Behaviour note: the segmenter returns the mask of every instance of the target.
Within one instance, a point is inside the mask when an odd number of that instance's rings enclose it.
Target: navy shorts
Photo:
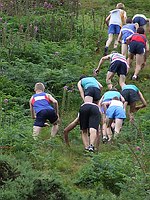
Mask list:
[[[58,118],[58,117],[54,109],[44,109],[46,110],[41,110],[41,111],[37,113],[36,118],[34,123],[34,127],[35,126],[43,127],[45,122],[47,121],[45,120],[49,120],[52,125]]]
[[[127,67],[126,63],[123,62],[119,60],[117,60],[112,63],[111,64],[108,70],[109,71],[115,73],[117,73],[118,76],[123,75],[125,75],[126,77],[127,71]]]
[[[100,115],[100,111],[98,106],[91,104],[84,104],[84,105],[80,107],[79,113],[80,127],[81,130],[92,128],[96,129],[97,130],[98,130],[100,122],[101,117]]]
[[[131,43],[130,41],[129,48],[129,52],[135,55],[138,54],[144,54],[145,52],[145,46],[142,42],[132,41]]]
[[[115,24],[111,24],[108,29],[108,34],[119,34],[121,29],[121,27],[120,26]]]
[[[136,17],[133,19],[133,23],[138,23],[140,25],[138,26],[143,26],[147,24],[147,20],[142,17],[138,16],[140,17]]]
[[[128,101],[128,105],[130,105],[132,103],[140,100],[140,98],[138,94],[135,90],[131,89],[126,89],[122,91],[121,94],[124,98],[127,103]]]
[[[93,101],[97,101],[100,100],[101,96],[101,92],[99,88],[95,87],[87,87],[89,88],[85,89],[84,94],[84,96],[89,96],[93,97]]]

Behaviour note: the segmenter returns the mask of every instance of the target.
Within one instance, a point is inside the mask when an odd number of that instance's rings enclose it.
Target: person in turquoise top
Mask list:
[[[121,89],[122,87],[122,91],[121,93],[125,100],[124,106],[126,110],[128,104],[130,107],[129,112],[129,116],[130,122],[134,122],[134,113],[138,111],[138,110],[143,108],[147,106],[146,100],[144,99],[143,95],[140,91],[135,85],[131,84],[122,84]],[[142,104],[138,105],[136,105],[137,100],[142,102]]]
[[[97,78],[91,77],[87,77],[86,75],[82,75],[80,78],[80,79],[77,85],[82,99],[83,99],[84,102],[89,102],[93,103],[91,102],[98,104],[99,101],[101,96],[101,91],[103,86],[95,79]]]
[[[112,137],[109,135],[108,134],[106,122],[106,111],[109,106],[111,101],[112,101],[112,99],[116,97],[124,103],[125,101],[125,100],[121,94],[120,95],[120,91],[119,93],[116,88],[113,88],[109,90],[110,91],[105,92],[103,96],[102,96],[100,100],[99,105],[101,109],[102,121],[102,133],[103,137],[102,138],[103,142],[107,142],[109,137],[110,138]],[[113,130],[114,124],[112,124],[111,128],[112,127]],[[109,132],[110,134],[110,131]]]

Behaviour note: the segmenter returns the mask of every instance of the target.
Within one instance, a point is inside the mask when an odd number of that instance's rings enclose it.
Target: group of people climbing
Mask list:
[[[133,81],[137,80],[138,75],[142,67],[144,67],[146,63],[147,53],[149,49],[147,40],[145,34],[146,24],[150,22],[144,15],[136,15],[131,19],[127,18],[124,10],[124,6],[122,3],[118,3],[116,7],[113,11],[110,11],[110,15],[106,18],[106,23],[109,24],[108,35],[108,39],[105,46],[104,55],[100,60],[97,68],[93,70],[93,76],[88,76],[82,75],[77,84],[83,103],[80,107],[77,117],[64,129],[64,136],[65,142],[69,145],[68,133],[79,124],[81,131],[81,135],[85,151],[94,152],[96,146],[98,147],[100,140],[100,135],[102,132],[102,138],[103,142],[111,142],[117,138],[122,128],[123,122],[126,117],[127,105],[129,105],[129,112],[128,114],[131,124],[134,120],[134,112],[146,106],[147,104],[139,88],[134,84],[126,84],[126,77],[135,54],[136,58],[136,64],[135,71],[132,77]],[[35,120],[33,128],[33,136],[35,140],[40,132],[41,128],[48,125],[46,122],[47,118],[52,124],[51,136],[55,136],[58,130],[59,115],[58,108],[58,101],[51,95],[44,92],[45,86],[41,83],[36,83],[35,88],[35,93],[30,100],[30,105],[31,115]],[[106,60],[110,60],[110,65],[106,77],[106,83],[109,89],[101,96],[103,86],[97,81],[96,77],[101,70],[101,66]],[[122,45],[121,53],[114,51],[108,54],[108,48],[112,41],[113,35],[117,35],[114,45],[114,49],[116,49],[120,41]],[[121,89],[121,93],[113,86],[112,79],[116,73],[119,78],[119,85]],[[135,105],[140,100],[142,105]],[[128,48],[128,58],[126,58],[127,50]],[[53,108],[51,105],[52,102]]]

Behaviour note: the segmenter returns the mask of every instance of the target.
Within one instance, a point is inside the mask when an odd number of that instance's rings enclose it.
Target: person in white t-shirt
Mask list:
[[[124,4],[120,3],[118,3],[116,7],[117,8],[109,12],[111,13],[107,16],[107,17],[105,21],[108,27],[108,38],[106,43],[104,52],[104,56],[108,54],[108,48],[110,45],[113,39],[114,34],[115,35],[117,36],[114,43],[114,49],[117,48],[118,42],[118,40],[117,39],[121,29],[122,25],[125,24],[126,18],[127,18],[126,13],[123,9],[125,8]]]
[[[114,97],[110,103],[110,104],[107,110],[106,111],[106,117],[107,131],[109,132],[106,134],[110,136],[109,141],[112,139],[111,124],[115,121],[114,137],[116,137],[120,132],[122,127],[123,121],[126,117],[126,115],[123,103],[120,101],[118,97]]]

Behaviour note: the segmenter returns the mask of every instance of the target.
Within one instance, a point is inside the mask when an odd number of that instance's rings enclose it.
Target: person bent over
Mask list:
[[[97,138],[99,133],[100,116],[100,111],[98,105],[91,103],[85,102],[87,103],[82,104],[79,111],[79,114],[80,128],[82,132],[82,138],[85,149],[90,150],[88,151],[94,152],[94,147],[96,143]]]
[[[133,77],[132,76],[132,80],[137,80],[138,76],[138,75],[141,70],[145,65],[146,64],[146,60],[147,54],[149,50],[149,45],[147,40],[146,37],[144,29],[141,27],[140,26],[137,30],[137,33],[135,33],[128,37],[127,40],[129,42],[129,46],[128,63],[130,67],[135,54],[136,58],[136,65]]]
[[[101,96],[101,91],[103,86],[95,79],[97,78],[91,77],[87,77],[86,75],[82,75],[80,78],[80,79],[77,85],[81,96],[84,102],[89,102],[93,103],[91,102],[98,104],[99,101]]]
[[[107,131],[106,116],[106,111],[109,106],[111,102],[114,97],[118,97],[119,101],[120,99],[124,104],[125,100],[121,94],[120,95],[120,91],[119,93],[116,88],[112,88],[112,89],[104,93],[105,94],[101,97],[100,101],[100,105],[102,118],[102,129],[103,141],[104,143],[107,142],[108,139],[111,138],[112,133],[109,137],[109,135],[107,135]],[[114,130],[114,123],[111,124],[111,129]]]
[[[122,127],[123,121],[126,117],[126,116],[123,104],[119,99],[118,97],[114,97],[111,102],[107,110],[106,111],[106,116],[107,132],[108,130],[107,135],[109,135],[109,141],[113,140],[112,139],[111,124],[112,124],[114,120],[115,121],[114,134],[114,139],[120,132]]]
[[[44,84],[40,82],[35,84],[35,89],[34,87],[35,94],[31,97],[29,102],[30,106],[30,110],[32,118],[36,120],[35,121],[33,127],[33,138],[36,139],[40,132],[43,126],[44,128],[45,124],[45,123],[48,119],[52,125],[51,134],[51,136],[55,136],[58,131],[58,121],[59,117],[58,112],[58,103],[56,99],[49,94],[44,92],[45,88]],[[51,105],[52,103],[53,105],[53,106]]]
[[[98,66],[95,70],[94,72],[96,76],[99,73],[101,65],[107,60],[110,60],[110,64],[106,77],[106,84],[108,85],[108,89],[111,89],[113,86],[111,81],[115,74],[116,72],[119,77],[119,83],[121,87],[122,83],[125,83],[126,76],[128,71],[129,66],[128,66],[126,58],[121,54],[116,52],[112,52],[112,53],[108,55],[101,58],[99,62]]]
[[[118,42],[121,43],[121,52],[123,56],[124,54],[125,58],[128,51],[128,45],[126,39],[131,35],[136,32],[136,31],[139,27],[138,23],[133,24],[135,23],[133,23],[131,18],[127,18],[126,20],[126,24],[121,28],[118,38]]]
[[[143,108],[147,106],[146,100],[144,98],[142,94],[139,89],[135,85],[131,84],[127,84],[122,85],[122,91],[121,93],[125,100],[124,106],[126,111],[127,105],[131,106],[130,107],[129,112],[129,118],[131,123],[135,122],[134,121],[134,113],[138,111],[138,110]],[[141,105],[137,105],[135,104],[139,101],[143,102],[142,103]]]

